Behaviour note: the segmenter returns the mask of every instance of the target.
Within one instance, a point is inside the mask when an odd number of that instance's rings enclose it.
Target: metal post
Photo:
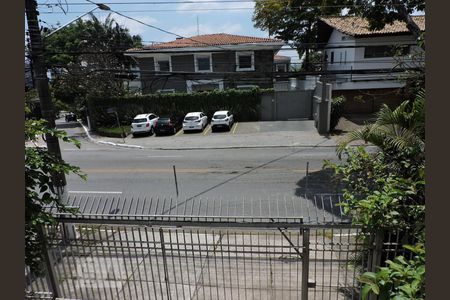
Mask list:
[[[305,194],[309,193],[308,192],[308,184],[309,168],[309,162],[307,162],[306,165],[306,172],[305,187]]]
[[[164,275],[164,279],[166,284],[167,292],[168,299],[171,299],[171,296],[169,278],[168,272],[167,261],[166,252],[164,238],[164,233],[162,228],[159,228],[160,238],[161,247],[163,259]]]
[[[119,118],[117,111],[115,111],[116,118],[119,128],[121,129],[123,141],[125,144],[125,133],[122,126],[121,126]]]
[[[302,283],[301,296],[301,300],[307,300],[308,298],[308,292],[309,270],[309,247],[310,229],[308,228],[303,228],[302,231],[303,231],[302,260]]]
[[[37,4],[35,0],[26,0],[25,3],[28,29],[30,38],[31,62],[33,63],[35,84],[39,96],[42,118],[47,121],[47,128],[52,129],[56,128],[54,110],[48,83],[47,72],[43,58],[43,44],[39,27],[38,18],[37,19],[38,13],[36,9]],[[59,159],[61,159],[61,152],[59,142],[57,137],[50,134],[46,134],[45,138],[47,145],[48,152],[52,154]],[[52,175],[53,184],[57,187],[66,185],[66,180],[64,172],[59,172]]]
[[[43,227],[38,227],[37,231],[39,238],[41,242],[42,252],[44,256],[44,260],[47,272],[47,276],[50,287],[52,291],[52,299],[60,298],[61,294],[59,290],[59,286],[57,282],[56,275],[54,271],[53,264],[54,266],[53,260],[49,252],[51,249],[46,247],[48,246],[47,245],[44,233]]]
[[[174,164],[173,166],[174,176],[175,180],[176,194],[178,198],[179,195],[178,186],[177,182],[176,169]]]

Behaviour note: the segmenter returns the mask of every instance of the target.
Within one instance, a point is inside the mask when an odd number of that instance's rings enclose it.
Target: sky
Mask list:
[[[255,2],[247,0],[240,1],[234,0],[229,0],[224,4],[224,0],[106,0],[93,2],[106,4],[113,10],[143,22],[186,37],[197,35],[197,18],[199,26],[199,34],[224,33],[262,37],[268,37],[268,33],[254,27],[252,20]],[[85,0],[38,0],[38,9],[40,13],[41,26],[58,27],[76,18],[94,8],[95,5]],[[162,32],[116,14],[112,13],[112,17],[121,25],[129,29],[132,35],[140,34],[144,44],[154,42],[162,42],[174,40],[175,36]],[[295,50],[290,51],[280,51],[279,55],[291,56],[292,62],[297,61],[298,57]],[[102,21],[109,13],[98,9],[93,12]]]

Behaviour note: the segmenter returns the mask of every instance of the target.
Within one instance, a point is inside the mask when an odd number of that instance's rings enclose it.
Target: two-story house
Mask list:
[[[327,55],[327,69],[332,74],[328,76],[328,80],[333,86],[333,96],[343,95],[347,97],[346,112],[351,113],[372,113],[377,111],[383,102],[394,106],[405,100],[402,89],[406,84],[401,78],[401,67],[416,67],[424,61],[413,54],[421,51],[412,35],[408,30],[405,23],[396,20],[393,24],[387,24],[383,29],[371,31],[367,20],[359,17],[349,16],[342,16],[338,17],[324,17],[319,19],[318,43],[324,46],[323,48]],[[425,16],[413,16],[414,20],[423,31],[425,31]],[[364,101],[352,101],[356,97]],[[402,61],[403,65],[398,63]]]
[[[220,33],[216,34],[200,35],[187,38],[178,38],[173,41],[145,46],[139,49],[130,49],[126,51],[126,55],[133,57],[137,62],[140,71],[141,87],[143,93],[192,92],[216,89],[221,90],[230,88],[245,89],[257,86],[261,88],[273,88],[273,79],[274,57],[284,44],[281,40],[235,35]]]

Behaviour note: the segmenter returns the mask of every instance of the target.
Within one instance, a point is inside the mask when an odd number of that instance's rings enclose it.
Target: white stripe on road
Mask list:
[[[68,191],[68,193],[74,193],[91,194],[122,194],[122,192],[120,191]]]
[[[177,158],[184,157],[179,155],[177,156],[148,156],[148,158]]]

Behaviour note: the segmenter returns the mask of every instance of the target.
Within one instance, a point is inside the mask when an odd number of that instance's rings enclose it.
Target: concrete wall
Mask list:
[[[408,100],[406,95],[404,93],[403,89],[375,89],[371,90],[333,90],[333,97],[341,96],[341,95],[345,96],[347,101],[344,104],[344,113],[349,114],[369,114],[378,112],[382,104],[386,104],[392,108],[397,107],[401,103],[406,100]]]

